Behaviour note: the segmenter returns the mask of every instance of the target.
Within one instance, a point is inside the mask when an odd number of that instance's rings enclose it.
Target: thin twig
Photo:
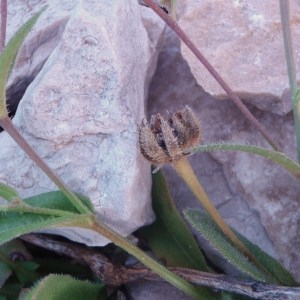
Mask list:
[[[36,234],[29,234],[21,237],[21,239],[32,244],[75,259],[80,263],[88,265],[97,277],[101,278],[106,284],[113,286],[117,286],[138,280],[161,281],[162,279],[150,270],[140,265],[139,267],[132,267],[116,266],[110,262],[107,258],[93,249],[69,242],[65,242],[59,241],[44,235]],[[253,280],[245,280],[232,277],[226,275],[209,273],[183,268],[168,268],[173,272],[182,277],[189,282],[199,286],[205,286],[220,290],[227,291],[251,297],[255,299],[270,300],[295,300],[300,299],[300,287],[289,287],[273,285],[260,282]]]
[[[290,23],[290,16],[289,1],[287,0],[280,0],[280,8],[281,20],[283,36],[284,44],[288,74],[290,85],[292,96],[297,91],[296,71],[294,58],[294,54],[292,42],[292,37]]]
[[[294,58],[292,38],[290,22],[290,15],[289,0],[280,0],[280,10],[282,29],[284,45],[286,61],[289,80],[290,90],[291,95],[293,103],[293,113],[295,128],[297,147],[297,152],[298,162],[300,162],[300,116],[299,109],[300,101],[299,92],[299,88],[297,84],[296,73],[296,66]]]
[[[240,110],[245,116],[257,129],[268,142],[275,150],[279,151],[279,148],[277,144],[266,130],[262,125],[253,115],[243,103],[241,100],[232,90],[220,75],[215,69],[207,60],[204,56],[190,39],[185,33],[179,26],[175,20],[173,19],[166,13],[156,4],[151,0],[144,0],[145,4],[147,5],[164,20],[167,24],[178,36],[194,54],[203,65],[215,79],[224,90],[228,96]]]
[[[0,39],[0,52],[1,54],[5,46],[6,36],[7,17],[7,0],[1,0],[1,4],[0,11],[1,17],[0,15],[1,20]]]

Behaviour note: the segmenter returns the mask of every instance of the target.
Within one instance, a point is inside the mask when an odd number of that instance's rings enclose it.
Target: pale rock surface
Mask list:
[[[193,1],[183,0],[178,2],[178,14],[179,24],[208,60],[216,69],[234,91],[243,99],[248,101],[261,109],[282,115],[288,113],[291,109],[291,101],[289,95],[289,87],[281,27],[281,23],[278,2],[256,0],[252,1],[198,0]],[[198,83],[209,93],[216,97],[223,99],[228,97],[219,85],[186,46],[182,44],[182,52],[190,67]],[[300,78],[300,7],[294,1],[290,1],[290,6],[292,34],[295,52],[296,70],[298,70],[297,78]]]
[[[128,236],[131,232],[153,220],[150,195],[151,169],[140,155],[137,139],[137,125],[144,116],[144,101],[148,88],[148,84],[155,68],[161,37],[165,27],[164,23],[146,8],[139,6],[136,0],[125,1],[121,0],[106,1],[10,1],[9,6],[9,37],[26,20],[47,2],[48,8],[43,14],[23,45],[16,63],[16,71],[12,74],[9,84],[12,90],[18,81],[23,81],[23,87],[31,81],[20,103],[13,121],[31,145],[69,187],[73,190],[89,197],[92,202],[99,217],[107,224],[124,236]],[[34,165],[4,131],[0,136],[0,180],[16,188],[22,198],[57,189],[41,171]],[[55,232],[88,245],[105,245],[108,241],[95,233],[76,230],[64,229]]]
[[[282,168],[258,156],[248,154],[232,152],[212,152],[192,155],[189,159],[196,173],[207,192],[226,221],[232,226],[268,253],[277,258],[294,274],[296,279],[300,281],[300,256],[299,252],[300,242],[299,230],[300,210],[299,200],[300,188],[300,182]],[[168,111],[173,112],[187,104],[192,107],[200,118],[203,127],[204,137],[204,143],[223,141],[247,142],[256,145],[266,145],[260,136],[230,101],[218,101],[205,92],[197,83],[180,53],[179,42],[173,34],[168,33],[166,44],[159,58],[157,70],[150,87],[148,104],[149,108],[149,115],[159,112],[163,114]],[[260,111],[254,107],[249,108],[271,133],[285,153],[295,159],[295,142],[292,113],[282,116]],[[171,167],[164,167],[163,171],[167,177],[172,194],[180,211],[186,208],[201,208],[196,199]]]

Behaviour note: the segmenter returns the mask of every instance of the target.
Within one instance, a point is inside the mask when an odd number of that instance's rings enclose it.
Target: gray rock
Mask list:
[[[192,298],[185,294],[171,285],[165,282],[157,282],[155,283],[144,280],[139,280],[125,286],[127,290],[130,294],[130,299],[135,300],[145,300],[143,299],[152,300],[160,299],[169,300],[188,300]]]
[[[260,109],[283,115],[291,111],[291,101],[289,95],[289,86],[280,21],[279,4],[266,1],[201,1],[184,1],[179,1],[178,13],[180,25],[183,29],[230,86],[241,98],[250,102]],[[182,44],[182,52],[199,84],[209,93],[221,99],[226,99],[227,95],[186,46]],[[300,8],[293,0],[290,4],[292,34],[294,43],[296,67],[298,71],[297,78],[300,74],[300,54],[299,50],[300,42]]]
[[[212,152],[192,155],[189,159],[198,177],[209,195],[221,214],[229,224],[272,256],[276,257],[300,280],[299,250],[300,245],[299,232],[300,207],[299,202],[300,185],[298,181],[279,166],[258,156],[234,152]],[[180,53],[179,42],[173,34],[169,32],[165,46],[159,58],[157,71],[150,87],[148,104],[149,108],[149,115],[159,112],[163,114],[168,111],[173,112],[187,104],[192,107],[200,118],[204,134],[204,143],[223,141],[245,142],[257,145],[266,145],[261,137],[230,101],[218,101],[205,92],[197,83]],[[254,114],[272,134],[285,153],[295,159],[295,140],[292,115],[280,116],[250,107]],[[166,174],[171,192],[180,211],[186,208],[201,209],[200,204],[171,167],[164,167],[162,171]]]
[[[39,154],[70,188],[89,197],[93,204],[99,217],[107,224],[124,236],[128,235],[139,227],[152,221],[154,217],[151,207],[150,190],[150,167],[141,156],[137,142],[137,125],[144,116],[144,101],[148,88],[148,84],[155,68],[161,36],[165,26],[163,22],[146,8],[139,6],[136,0],[125,1],[48,1],[49,7],[42,15],[20,51],[15,72],[10,79],[10,86],[14,86],[17,81],[27,76],[34,79],[27,89],[19,105],[13,122]],[[57,189],[5,133],[0,133],[0,180],[16,188],[22,198]],[[88,245],[104,245],[109,241],[94,233],[80,230],[63,228],[64,229],[52,231]],[[39,10],[45,1],[36,2],[30,6],[35,11]],[[22,23],[32,12],[25,14],[19,2]],[[12,4],[9,8],[16,10]]]

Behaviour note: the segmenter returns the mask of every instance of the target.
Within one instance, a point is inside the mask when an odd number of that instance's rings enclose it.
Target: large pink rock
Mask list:
[[[272,1],[224,1],[199,0],[191,1],[178,1],[178,8],[179,24],[197,46],[235,92],[242,98],[254,104],[261,109],[281,114],[287,114],[291,109],[291,101],[288,91],[289,87],[281,27],[279,8],[279,3]],[[222,99],[227,97],[222,89],[186,46],[182,44],[182,52],[190,67],[198,83],[208,92],[217,97]],[[294,1],[290,1],[291,23],[295,54],[296,69],[298,70],[297,77],[300,77],[300,7]]]
[[[21,81],[23,85],[31,81],[19,105],[13,121],[31,145],[68,186],[75,191],[88,196],[101,220],[124,236],[128,236],[132,231],[154,220],[150,199],[151,179],[150,166],[143,160],[138,147],[137,125],[144,116],[144,102],[150,80],[155,68],[160,41],[165,25],[155,14],[145,7],[141,7],[136,0],[91,1],[48,1],[48,9],[43,13],[22,47],[9,83],[12,92]],[[4,131],[0,136],[0,180],[16,188],[23,198],[58,188],[54,185],[8,136]],[[9,20],[13,20],[9,32],[9,36],[26,20],[44,5],[45,1],[36,2],[34,7],[25,1],[14,1],[18,4],[9,3]],[[51,231],[90,245],[105,245],[108,241],[96,233],[73,229],[62,229]]]

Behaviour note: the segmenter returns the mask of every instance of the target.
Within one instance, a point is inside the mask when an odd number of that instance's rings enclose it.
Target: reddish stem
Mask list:
[[[0,52],[1,54],[5,46],[6,34],[7,15],[7,0],[1,0],[1,21],[0,42]]]
[[[185,33],[179,26],[175,20],[170,17],[167,13],[151,0],[144,0],[145,4],[147,5],[164,20],[167,24],[178,36],[194,54],[203,65],[215,79],[224,90],[228,96],[240,110],[245,116],[257,129],[268,142],[275,150],[279,151],[279,148],[273,139],[266,130],[261,124],[253,115],[243,103],[241,100],[232,90],[210,63],[207,60],[195,45]]]

